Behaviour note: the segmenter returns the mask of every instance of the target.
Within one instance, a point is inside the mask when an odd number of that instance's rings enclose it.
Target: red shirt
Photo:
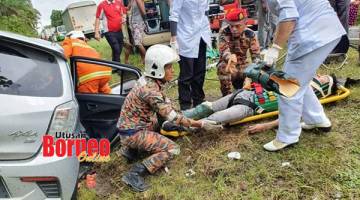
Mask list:
[[[123,19],[122,18],[122,14],[126,14],[126,9],[123,4],[121,0],[115,0],[111,3],[110,1],[106,0],[104,0],[98,5],[96,14],[96,18],[99,18],[105,16],[104,20],[104,24],[105,32],[116,32],[121,31],[121,27]]]

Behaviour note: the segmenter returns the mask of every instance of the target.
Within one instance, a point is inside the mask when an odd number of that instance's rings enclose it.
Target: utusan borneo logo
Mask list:
[[[76,156],[80,162],[86,161],[87,162],[106,162],[110,161],[110,141],[107,139],[99,139],[101,140],[93,139],[86,139],[86,134],[82,133],[80,134],[60,132],[56,132],[55,137],[51,135],[43,135],[43,157],[51,157],[55,156],[59,157],[72,156]]]

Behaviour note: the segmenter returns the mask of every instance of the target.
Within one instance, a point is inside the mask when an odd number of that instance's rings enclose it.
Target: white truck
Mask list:
[[[82,2],[78,2],[70,4],[67,7],[62,13],[63,24],[64,24],[67,32],[69,32],[73,30],[78,30],[83,31],[87,38],[94,36],[94,27],[95,17],[97,6],[95,2],[93,1],[80,1]]]
[[[169,21],[169,6],[166,0],[144,0],[145,4],[146,18],[145,23],[146,27],[145,29],[145,33],[143,37],[143,41],[145,46],[150,46],[154,44],[163,43],[169,43],[170,38]],[[94,32],[95,20],[97,5],[94,1],[83,1],[70,4],[67,7],[62,13],[63,24],[65,25],[67,33],[73,30],[78,30],[83,31],[87,38],[90,38],[94,36]],[[132,42],[129,27],[127,23],[124,23],[122,28],[125,42],[130,43]],[[100,32],[103,33],[103,23],[100,23]],[[128,11],[128,17],[131,18],[131,11]]]
[[[47,28],[43,28],[40,35],[41,37],[41,39],[47,40],[51,40],[51,38],[55,31],[55,27],[45,27]]]

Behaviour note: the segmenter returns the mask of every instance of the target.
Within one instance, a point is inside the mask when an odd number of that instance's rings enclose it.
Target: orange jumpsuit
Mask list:
[[[83,93],[104,93],[109,94],[111,91],[109,84],[111,77],[111,68],[98,65],[79,62],[77,62],[78,87],[78,92]],[[80,56],[99,59],[100,57],[99,53],[95,49],[91,47],[84,41],[80,39],[74,39],[66,38],[63,42],[62,46],[63,46],[65,57],[68,58],[72,56]]]

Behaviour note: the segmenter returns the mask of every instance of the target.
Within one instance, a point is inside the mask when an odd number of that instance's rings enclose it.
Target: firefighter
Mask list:
[[[148,174],[152,174],[164,166],[164,164],[174,156],[180,154],[180,148],[176,143],[155,131],[157,124],[157,117],[158,115],[173,123],[186,127],[198,127],[210,131],[216,129],[221,129],[222,125],[215,125],[209,121],[197,121],[189,119],[178,113],[172,108],[170,100],[163,93],[164,84],[173,79],[173,69],[172,64],[179,61],[179,57],[175,51],[166,45],[157,44],[149,48],[145,56],[145,69],[144,76],[140,78],[136,85],[127,96],[121,110],[120,116],[117,125],[122,145],[120,153],[129,160],[134,160],[134,151],[148,152],[152,154],[140,163],[134,164],[130,170],[122,177],[122,181],[133,188],[136,191],[145,191],[149,186],[144,181],[144,176]]]
[[[108,94],[111,93],[111,89],[109,85],[109,82],[111,78],[111,68],[97,65],[79,62],[77,66],[78,84],[77,91],[81,93],[104,93]],[[68,58],[72,56],[80,56],[92,58],[100,59],[100,56],[98,52],[87,44],[85,36],[81,31],[72,31],[67,34],[62,46],[64,50],[65,57]]]
[[[218,66],[217,64],[218,72],[217,72],[220,82],[220,88],[223,96],[226,96],[232,92],[231,85],[236,89],[240,89],[243,87],[243,83],[245,79],[245,76],[243,72],[249,63],[247,61],[247,51],[250,50],[251,58],[253,62],[260,57],[260,47],[255,33],[251,30],[246,27],[246,23],[247,15],[246,10],[240,8],[229,11],[226,15],[226,20],[229,25],[220,30],[219,41],[220,60]]]

